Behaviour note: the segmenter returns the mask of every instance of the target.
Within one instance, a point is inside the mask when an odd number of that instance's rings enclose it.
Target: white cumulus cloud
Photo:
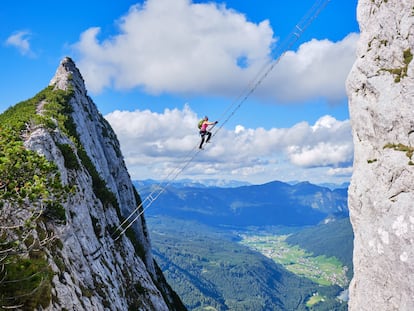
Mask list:
[[[33,52],[31,50],[29,39],[30,39],[31,33],[28,31],[18,31],[7,38],[5,43],[7,46],[11,46],[17,48],[22,55],[33,56]]]
[[[287,148],[287,153],[292,163],[299,166],[308,167],[327,166],[338,167],[350,164],[353,154],[353,145],[351,137],[351,129],[349,121],[339,121],[330,116],[323,116],[312,126],[305,125],[301,132],[302,136]]]
[[[105,88],[127,89],[138,88],[152,94],[164,93],[233,96],[250,84],[263,66],[270,61],[272,50],[277,41],[267,19],[257,24],[247,20],[245,15],[215,3],[193,3],[189,0],[147,0],[144,4],[132,6],[127,14],[118,21],[118,32],[112,36],[100,39],[100,28],[96,27],[85,30],[78,41],[74,46],[79,56],[77,63],[82,72],[89,90],[98,94]],[[345,89],[344,82],[355,58],[356,34],[352,34],[337,43],[327,40],[312,40],[301,45],[297,52],[288,52],[281,60],[253,95],[268,99],[289,102],[325,97],[332,101],[345,98]]]
[[[166,110],[162,113],[155,113],[148,110],[124,111],[115,111],[105,116],[117,134],[129,170],[134,180],[148,178],[163,179],[174,171],[185,167],[184,176],[193,177],[201,174],[205,176],[210,174],[216,178],[226,178],[240,179],[248,177],[252,179],[256,178],[265,180],[282,179],[279,173],[283,166],[292,175],[296,171],[319,167],[326,168],[325,176],[344,176],[349,170],[353,155],[353,148],[350,124],[348,120],[339,121],[329,116],[322,117],[313,125],[303,122],[297,124],[291,128],[274,128],[267,130],[262,128],[250,129],[240,125],[234,130],[228,130],[217,126],[213,131],[212,143],[195,157],[191,158],[199,143],[198,131],[196,126],[199,118],[187,104],[183,109]]]
[[[80,54],[79,66],[84,74],[89,90],[98,92],[105,87],[127,88],[140,87],[151,93],[170,92],[182,93],[218,91],[222,93],[229,92],[228,88],[235,87],[227,81],[237,79],[245,69],[237,65],[237,59],[244,59],[248,68],[265,60],[270,52],[270,47],[274,40],[273,33],[268,21],[255,24],[247,21],[244,15],[214,3],[196,4],[188,0],[147,0],[144,4],[131,7],[127,15],[123,16],[119,22],[119,33],[102,41],[98,41],[99,28],[91,28],[82,33],[80,41],[74,45]]]
[[[281,101],[288,102],[293,101],[297,102],[324,97],[333,102],[339,101],[346,96],[345,81],[348,74],[355,60],[356,44],[359,36],[353,33],[349,35],[342,40],[337,42],[333,42],[328,40],[318,40],[314,39],[301,45],[297,52],[289,51],[283,56],[269,78],[264,81],[264,90],[266,94]]]

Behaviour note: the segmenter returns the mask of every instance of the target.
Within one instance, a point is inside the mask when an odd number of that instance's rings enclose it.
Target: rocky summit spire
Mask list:
[[[404,311],[413,310],[414,306],[414,153],[414,16],[413,0],[385,1],[358,0],[358,20],[361,30],[356,61],[347,81],[347,86],[354,145],[354,170],[349,191],[349,209],[355,237],[354,242],[354,276],[350,286],[349,310],[399,310]]]
[[[86,90],[85,86],[84,81],[80,72],[76,66],[73,60],[69,57],[65,57],[61,62],[59,66],[56,71],[55,75],[50,81],[49,85],[53,85],[57,88],[63,90],[67,90],[69,85],[75,85],[76,87],[81,93],[86,94]]]
[[[158,310],[185,310],[183,304],[166,282],[152,255],[150,242],[144,216],[140,216],[128,232],[115,241],[113,234],[115,230],[128,215],[139,207],[140,199],[133,185],[126,167],[117,137],[109,124],[103,117],[87,93],[81,74],[72,60],[68,57],[63,59],[50,83],[53,89],[45,89],[38,106],[42,106],[43,111],[48,111],[48,104],[54,102],[49,113],[45,113],[42,120],[54,115],[44,124],[53,124],[53,127],[39,125],[28,128],[24,143],[27,149],[34,150],[56,164],[62,184],[66,187],[66,199],[55,203],[63,208],[61,215],[61,222],[40,218],[36,228],[44,228],[48,235],[53,237],[54,244],[45,244],[45,256],[50,267],[53,271],[45,289],[49,298],[41,302],[44,310]],[[33,234],[34,238],[45,235],[44,231]]]

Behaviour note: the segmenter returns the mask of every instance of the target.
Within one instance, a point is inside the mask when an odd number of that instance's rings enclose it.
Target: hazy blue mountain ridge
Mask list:
[[[198,221],[205,224],[217,226],[225,225],[236,226],[255,226],[278,225],[295,226],[314,225],[319,223],[328,217],[348,217],[347,198],[347,189],[337,189],[333,190],[305,182],[292,185],[279,181],[275,181],[261,185],[250,185],[231,188],[203,187],[169,186],[147,211],[147,215],[164,215],[178,218]],[[149,187],[137,188],[143,199],[158,186],[155,184]]]

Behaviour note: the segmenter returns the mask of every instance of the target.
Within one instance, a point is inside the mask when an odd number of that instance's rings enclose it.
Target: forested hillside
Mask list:
[[[251,185],[227,188],[201,186],[187,183],[170,185],[146,212],[154,254],[169,283],[179,295],[189,310],[226,310],[257,311],[280,310],[346,310],[347,303],[339,298],[350,278],[349,259],[352,255],[352,231],[348,219],[347,198],[347,189],[331,189],[304,182],[293,185],[277,181],[261,185]],[[134,182],[143,198],[157,187],[156,183],[149,184]],[[329,223],[321,226],[328,219],[338,226]],[[334,266],[327,267],[328,263],[336,261]],[[312,254],[324,256],[323,258],[314,258]],[[342,249],[342,245],[351,246]],[[343,271],[348,271],[347,277]]]
[[[239,244],[238,234],[234,231],[209,227],[193,221],[187,221],[161,216],[147,218],[156,259],[170,284],[183,300],[189,310],[201,311],[210,306],[220,311],[229,310],[257,311],[278,310],[310,310],[306,303],[316,294],[324,299],[323,303],[317,305],[317,310],[346,310],[346,304],[336,299],[342,290],[339,286],[321,286],[306,278],[300,277],[288,271],[272,260],[244,246]]]
[[[337,258],[349,268],[348,273],[348,277],[352,276],[353,265],[352,261],[353,239],[353,233],[351,224],[349,218],[344,218],[333,221],[326,224],[322,224],[314,227],[307,228],[292,234],[286,240],[287,243],[294,245],[299,245],[300,247],[305,249],[317,256],[319,255],[332,256]]]

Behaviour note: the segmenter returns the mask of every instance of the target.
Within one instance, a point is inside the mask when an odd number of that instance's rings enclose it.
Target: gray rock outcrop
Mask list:
[[[180,300],[167,284],[160,270],[153,259],[144,216],[139,217],[132,227],[132,231],[115,241],[111,234],[120,224],[122,217],[126,217],[139,205],[140,201],[128,174],[115,133],[99,112],[87,93],[82,77],[71,58],[64,58],[50,83],[54,89],[73,90],[73,95],[70,100],[71,114],[78,136],[79,142],[96,172],[96,177],[82,164],[76,169],[68,169],[59,145],[68,145],[75,150],[79,147],[58,126],[54,131],[41,127],[31,130],[25,140],[25,146],[42,154],[49,160],[57,164],[63,185],[74,186],[75,190],[64,205],[66,212],[66,223],[49,229],[53,231],[56,238],[60,240],[61,247],[48,250],[48,260],[54,274],[52,281],[52,300],[47,310],[168,310],[185,310]],[[96,193],[103,189],[95,189],[101,187],[106,187],[111,196],[106,202]],[[97,176],[104,182],[103,186],[96,183]],[[38,113],[42,113],[42,105],[38,105]],[[78,158],[79,163],[84,163]]]
[[[359,0],[357,14],[360,27],[360,37],[357,50],[357,59],[348,77],[347,86],[351,122],[355,149],[354,154],[354,170],[349,191],[349,210],[355,236],[353,257],[354,265],[354,276],[350,286],[349,310],[414,310],[414,160],[413,156],[414,142],[414,2],[410,0]]]

